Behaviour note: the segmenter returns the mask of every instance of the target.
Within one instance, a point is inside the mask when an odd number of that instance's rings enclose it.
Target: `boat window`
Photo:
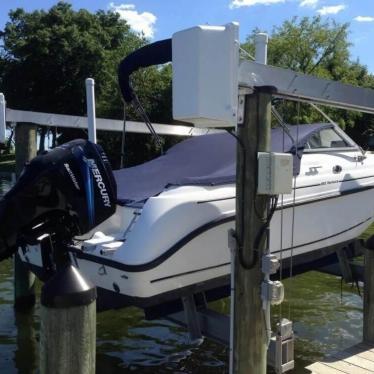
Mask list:
[[[352,145],[342,138],[335,130],[331,128],[327,128],[320,131],[312,135],[308,141],[307,145],[312,149],[323,148],[334,148],[351,147]]]

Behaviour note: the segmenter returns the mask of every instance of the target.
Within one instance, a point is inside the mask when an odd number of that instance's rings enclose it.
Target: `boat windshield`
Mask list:
[[[332,148],[340,148],[351,147],[353,146],[349,143],[339,134],[332,128],[327,128],[314,133],[309,139],[307,143],[307,148],[311,149]]]

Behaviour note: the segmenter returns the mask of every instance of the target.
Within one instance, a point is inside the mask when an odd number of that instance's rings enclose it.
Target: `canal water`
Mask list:
[[[206,339],[198,346],[190,344],[188,335],[183,329],[163,320],[145,321],[140,310],[132,308],[101,313],[97,317],[97,373],[113,374],[122,373],[228,373],[228,349]],[[295,347],[296,367],[293,373],[307,373],[304,367],[316,360],[323,358],[328,352],[341,350],[360,341],[362,332],[362,300],[356,289],[348,285],[342,285],[339,278],[314,272],[309,272],[285,281],[287,301],[282,304],[282,316],[293,320],[296,338]],[[13,272],[11,259],[0,263],[0,374],[21,373],[38,373],[39,315],[39,304],[29,313],[15,312],[13,308]],[[225,299],[211,305],[218,311],[229,313],[229,299]],[[0,197],[10,186],[10,181],[3,178],[0,182]],[[279,307],[273,309],[274,319],[279,317]],[[38,294],[42,285],[38,282]]]

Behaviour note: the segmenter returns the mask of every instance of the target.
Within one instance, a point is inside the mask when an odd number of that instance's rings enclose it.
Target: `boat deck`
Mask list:
[[[305,368],[316,374],[369,374],[374,373],[374,345],[369,345],[366,343],[360,343],[341,352],[335,353],[330,356],[323,361],[316,362]]]

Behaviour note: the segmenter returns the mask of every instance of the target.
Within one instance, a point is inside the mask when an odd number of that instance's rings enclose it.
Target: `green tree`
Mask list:
[[[97,115],[115,118],[122,118],[123,106],[117,83],[117,67],[123,57],[145,44],[147,40],[133,33],[126,22],[120,19],[118,13],[99,11],[93,14],[83,9],[74,12],[71,5],[61,1],[47,11],[41,10],[28,13],[22,9],[11,11],[5,28],[0,34],[3,44],[0,56],[1,77],[0,88],[6,94],[8,105],[13,108],[66,114],[85,115],[86,109],[84,80],[88,77],[94,78],[96,85]],[[140,98],[152,121],[169,121],[171,117],[170,112],[170,68],[158,69],[154,67],[134,74],[134,83]],[[150,142],[149,137],[130,135],[128,141],[130,158],[132,163],[151,157],[154,148],[149,144],[145,147],[146,153],[142,153],[142,142]],[[108,134],[100,134],[100,138],[114,163],[119,159],[120,143],[120,135],[112,133]],[[80,132],[70,130],[63,133],[62,140],[85,135]],[[127,113],[129,119],[138,119],[132,110]]]
[[[64,2],[60,2],[48,11],[36,11],[28,13],[21,9],[11,11],[9,15],[10,19],[1,35],[4,44],[3,49],[7,64],[3,76],[3,88],[7,95],[7,99],[11,106],[16,107],[28,108],[34,110],[47,110],[58,113],[81,114],[85,113],[84,79],[92,76],[97,82],[97,93],[99,97],[109,84],[114,82],[113,72],[114,62],[145,42],[132,33],[126,23],[120,20],[118,14],[100,11],[93,15],[85,10],[73,11],[70,5]]]

